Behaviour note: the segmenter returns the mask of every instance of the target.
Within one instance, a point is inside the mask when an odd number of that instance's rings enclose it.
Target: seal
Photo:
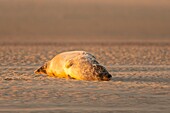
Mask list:
[[[106,69],[105,67],[100,64],[99,63],[93,55],[87,52],[83,51],[71,51],[67,52],[64,52],[57,55],[51,60],[47,62],[42,66],[33,72],[36,74],[46,74],[50,76],[53,76],[61,78],[70,78],[80,80],[85,80],[92,81],[90,80],[106,81],[110,80],[112,76],[109,73]]]

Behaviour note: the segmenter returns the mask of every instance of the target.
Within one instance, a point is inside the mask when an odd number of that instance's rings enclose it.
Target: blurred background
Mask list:
[[[101,42],[108,41],[159,41],[169,41],[170,35],[170,0],[0,0],[0,35],[1,43],[10,42],[76,42],[88,42],[97,41]]]

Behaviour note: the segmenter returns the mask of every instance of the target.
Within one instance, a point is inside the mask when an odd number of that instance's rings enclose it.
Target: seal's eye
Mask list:
[[[109,74],[108,77],[109,78],[111,78],[113,76]]]

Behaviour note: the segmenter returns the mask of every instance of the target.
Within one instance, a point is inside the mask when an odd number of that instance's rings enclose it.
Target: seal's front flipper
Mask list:
[[[73,63],[72,59],[71,59],[67,61],[65,65],[66,68],[70,68],[73,64]]]

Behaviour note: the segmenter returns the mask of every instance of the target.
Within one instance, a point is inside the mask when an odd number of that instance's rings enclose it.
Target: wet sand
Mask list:
[[[0,46],[0,93],[0,113],[6,113],[46,113],[48,112],[53,113],[68,113],[73,112],[100,113],[98,112],[106,113],[110,112],[115,113],[169,113],[170,109],[170,43],[166,42],[148,43],[134,43],[121,43],[111,42],[107,42],[99,43],[100,42],[92,43],[88,42],[82,43],[75,42],[75,43],[68,42],[64,43],[29,43],[25,44],[19,43],[1,43]],[[42,75],[37,75],[33,74],[33,71],[44,63],[52,58],[57,54],[64,51],[68,51],[70,50],[85,50],[95,55],[101,64],[105,65],[113,77],[111,81],[100,82],[96,81],[83,81],[54,78]]]
[[[0,0],[0,113],[68,113],[72,112],[83,113],[134,113],[169,113],[170,109],[170,31],[170,14],[170,1],[166,0],[138,0],[86,0],[82,1],[78,0]],[[109,71],[113,76],[112,80],[107,82],[87,81],[69,80],[50,77],[42,75],[35,75],[33,71],[59,53],[70,50],[84,50],[94,54],[100,63],[106,66]]]

